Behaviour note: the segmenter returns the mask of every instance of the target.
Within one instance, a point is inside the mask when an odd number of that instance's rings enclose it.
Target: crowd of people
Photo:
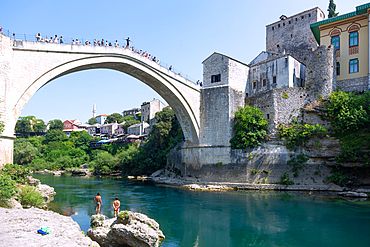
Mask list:
[[[117,40],[113,43],[103,39],[101,40],[94,39],[91,44],[91,42],[87,40],[83,42],[77,38],[73,39],[69,42],[72,44],[81,45],[105,46],[120,47],[118,40]],[[150,54],[146,51],[141,50],[135,48],[134,46],[130,46],[130,42],[132,42],[129,37],[127,39],[123,39],[126,41],[126,45],[123,45],[122,48],[127,49],[129,49],[134,52],[148,59],[157,63],[158,64],[160,64],[160,60],[157,57]],[[66,43],[66,39],[61,35],[59,38],[58,35],[43,38],[39,32],[36,36],[36,41],[39,42],[54,43],[58,43],[62,44]],[[202,86],[202,82],[198,80],[195,84]],[[173,72],[173,67],[171,64],[168,69]],[[0,27],[0,32],[2,31],[2,27]],[[180,71],[177,75],[181,75]]]

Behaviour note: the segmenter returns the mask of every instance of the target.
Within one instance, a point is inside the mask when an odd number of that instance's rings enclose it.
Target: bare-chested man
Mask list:
[[[94,199],[94,204],[96,204],[96,214],[100,214],[100,209],[102,204],[102,200],[100,194],[101,193],[97,193],[97,197],[96,195]]]
[[[118,197],[116,197],[116,199],[113,203],[114,213],[114,217],[117,217],[118,213],[119,214],[120,200],[119,202]]]

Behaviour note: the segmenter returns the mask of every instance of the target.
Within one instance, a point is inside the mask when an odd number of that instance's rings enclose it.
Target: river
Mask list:
[[[109,217],[113,217],[112,203],[117,195],[121,202],[121,210],[129,210],[146,214],[157,221],[166,238],[162,243],[161,247],[184,246],[210,246],[215,247],[244,246],[367,246],[370,242],[370,201],[362,201],[352,202],[337,198],[299,193],[264,191],[238,191],[216,192],[192,191],[180,188],[157,186],[151,183],[118,178],[82,178],[65,175],[57,177],[50,174],[34,174],[34,177],[55,188],[56,194],[50,206],[54,211],[70,215],[78,224],[85,233],[89,227],[90,216],[95,213],[95,207],[92,200],[99,191],[103,201],[101,213]]]

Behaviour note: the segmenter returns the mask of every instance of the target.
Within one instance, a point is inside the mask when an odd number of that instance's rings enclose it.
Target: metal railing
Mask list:
[[[33,41],[37,41],[37,34],[19,34],[9,31],[11,30],[6,30],[2,29],[2,33],[11,38],[15,40]],[[173,67],[172,64],[161,61],[158,64],[167,69],[194,83],[195,85],[196,81],[196,80],[179,70]],[[57,42],[49,41],[49,43],[71,44],[73,44],[72,41],[77,39],[75,38],[67,38],[63,37],[63,42],[60,42],[59,37]],[[91,45],[94,46],[94,39],[88,40],[89,39],[80,38],[76,38],[82,43],[73,45],[86,45],[85,42],[89,42],[91,43],[87,45]],[[55,35],[40,35],[41,37],[44,41],[39,41],[40,42],[45,42],[46,38],[53,40],[54,40]],[[118,46],[117,48],[126,49],[126,48],[127,47],[123,46],[122,47]],[[138,49],[134,49],[133,53],[134,51],[137,55],[138,54],[140,53],[135,52]],[[111,43],[113,47],[115,46],[114,42],[109,42]],[[172,69],[168,69],[171,67],[172,65]]]

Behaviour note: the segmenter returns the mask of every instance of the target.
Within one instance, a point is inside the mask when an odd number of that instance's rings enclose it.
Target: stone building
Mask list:
[[[279,124],[289,124],[293,118],[303,119],[302,109],[313,103],[320,97],[326,97],[336,88],[335,69],[333,65],[335,60],[334,46],[319,46],[310,28],[310,24],[320,21],[325,17],[321,9],[314,8],[289,17],[284,15],[276,22],[266,26],[266,50],[262,52],[248,64],[236,60],[227,56],[215,52],[203,62],[203,77],[204,85],[201,95],[200,142],[203,146],[208,144],[229,145],[229,141],[233,135],[233,129],[232,119],[236,110],[246,104],[260,108],[265,113],[265,117],[270,123],[268,129],[271,137],[276,137]],[[207,131],[216,134],[210,135]]]
[[[325,45],[333,45],[336,50],[336,57],[335,64],[337,80],[337,84],[340,89],[344,91],[361,91],[370,89],[369,76],[370,72],[369,65],[369,30],[368,26],[370,3],[368,3],[356,7],[356,11],[314,23],[310,25],[310,26],[318,44]]]
[[[320,8],[317,7],[312,9],[299,13],[289,17],[282,15],[279,21],[273,23],[266,26],[266,51],[272,53],[280,54],[284,53],[290,53],[295,54],[298,59],[302,60],[305,57],[298,56],[303,52],[303,53],[307,50],[317,47],[317,43],[314,36],[311,31],[310,24],[315,23],[324,19],[325,15]]]
[[[157,99],[153,99],[152,101],[148,102],[143,102],[141,106],[141,119],[142,123],[143,121],[145,122],[149,121],[150,126],[151,126],[156,122],[155,117],[156,112],[158,112],[162,110],[165,106],[161,101]]]
[[[122,114],[124,117],[129,116],[133,116],[136,120],[136,114],[140,113],[140,109],[138,108],[134,108],[132,109],[123,111]]]

